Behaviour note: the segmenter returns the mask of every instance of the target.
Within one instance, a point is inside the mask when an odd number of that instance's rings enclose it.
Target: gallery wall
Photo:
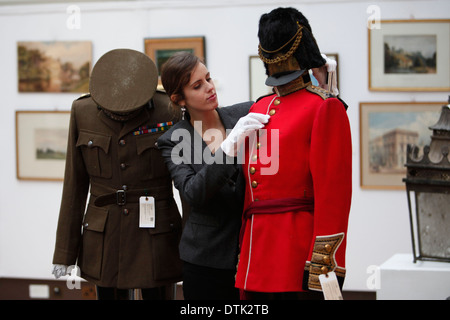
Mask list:
[[[94,63],[107,51],[117,48],[128,48],[144,51],[144,38],[204,36],[206,43],[206,63],[217,86],[220,104],[224,106],[243,101],[249,100],[249,56],[257,54],[257,26],[260,15],[280,6],[292,6],[302,11],[309,20],[322,52],[337,53],[339,58],[339,85],[341,96],[349,106],[348,113],[352,131],[353,153],[353,193],[347,242],[347,277],[344,289],[349,290],[369,291],[374,289],[367,282],[372,266],[379,266],[396,253],[411,253],[408,210],[405,190],[365,189],[360,187],[359,102],[379,102],[446,101],[450,92],[374,92],[368,90],[368,36],[367,21],[372,14],[368,6],[377,5],[381,19],[449,19],[450,2],[446,0],[416,1],[262,1],[254,0],[232,1],[138,1],[131,4],[124,2],[80,4],[80,28],[69,28],[66,23],[69,17],[67,4],[16,6],[0,7],[0,67],[2,110],[0,121],[1,138],[0,197],[0,277],[52,279],[51,264],[63,182],[17,180],[16,171],[15,110],[70,110],[71,103],[80,94],[64,93],[19,93],[17,87],[17,41],[49,41],[82,40],[92,41]]]

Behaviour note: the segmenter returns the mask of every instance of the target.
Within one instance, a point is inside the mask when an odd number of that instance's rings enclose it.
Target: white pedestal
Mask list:
[[[450,263],[442,262],[418,261],[414,264],[412,254],[396,254],[380,266],[380,289],[377,290],[377,300],[444,300],[450,297]]]

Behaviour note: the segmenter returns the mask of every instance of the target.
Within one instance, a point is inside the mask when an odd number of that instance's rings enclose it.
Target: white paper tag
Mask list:
[[[319,275],[319,280],[321,284],[325,300],[343,300],[343,299],[339,286],[335,272],[334,273],[333,271],[326,274],[323,274]]]
[[[139,218],[139,227],[142,228],[154,228],[155,226],[155,204],[154,197],[145,196],[141,196],[143,197],[140,197]]]

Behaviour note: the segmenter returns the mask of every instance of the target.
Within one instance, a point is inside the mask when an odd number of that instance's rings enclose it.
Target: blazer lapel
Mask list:
[[[187,130],[189,132],[191,139],[191,164],[196,172],[202,169],[202,168],[206,163],[204,160],[204,153],[207,152],[213,157],[214,157],[206,143],[198,132],[193,127],[188,119],[178,122],[178,128]],[[218,107],[217,111],[226,130],[227,129],[231,129],[234,127],[233,123],[233,119],[224,112]]]
[[[234,120],[230,117],[224,112],[223,112],[222,108],[218,108],[217,111],[222,122],[226,130],[227,129],[232,129],[234,126],[233,121],[231,120]]]

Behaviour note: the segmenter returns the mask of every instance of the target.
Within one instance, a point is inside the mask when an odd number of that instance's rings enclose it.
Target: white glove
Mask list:
[[[325,67],[326,66],[327,67],[328,77],[327,86],[328,86],[327,90],[336,96],[340,94],[337,88],[337,78],[336,74],[337,64],[336,60],[332,59],[329,59],[325,54],[321,54],[322,56],[326,61]]]
[[[337,88],[337,78],[336,74],[337,64],[336,60],[328,58],[325,54],[321,54],[326,61],[325,65],[319,68],[314,68],[312,69],[314,77],[319,81],[319,87],[327,90],[331,93],[336,96],[340,93]]]
[[[256,130],[263,128],[268,121],[270,117],[269,115],[258,113],[250,113],[243,117],[240,118],[230,133],[227,137],[221,144],[221,148],[225,154],[231,157],[235,157],[237,155],[237,151],[239,147],[246,137]]]
[[[65,276],[67,274],[67,270],[68,266],[64,265],[61,265],[57,264],[53,266],[53,270],[52,273],[55,277],[57,279],[61,277],[61,276]]]
[[[322,53],[321,56],[326,60],[326,64],[325,65],[327,68],[327,72],[332,72],[336,71],[337,65],[337,64],[336,60],[328,58],[325,54]]]

